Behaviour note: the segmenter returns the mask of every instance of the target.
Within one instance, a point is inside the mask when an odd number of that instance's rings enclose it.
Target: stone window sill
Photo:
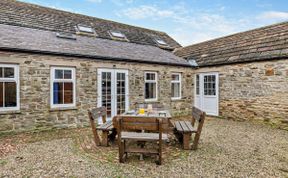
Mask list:
[[[50,110],[48,111],[52,112],[63,111],[74,110],[78,110],[78,108],[76,107],[62,107],[58,108],[50,108]]]
[[[154,100],[144,100],[144,103],[148,103],[146,104],[153,103],[158,103],[160,101],[156,100],[152,99]]]
[[[0,111],[0,115],[13,114],[21,114],[21,111],[19,110],[11,110],[9,111]]]

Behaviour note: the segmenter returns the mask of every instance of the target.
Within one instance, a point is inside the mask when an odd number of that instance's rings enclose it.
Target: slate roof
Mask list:
[[[148,29],[133,26],[124,24],[102,19],[69,12],[54,9],[26,3],[20,2],[13,0],[0,0],[0,24],[5,24],[39,29],[44,30],[65,32],[74,33],[76,32],[75,27],[79,24],[88,25],[94,28],[97,33],[98,38],[112,39],[108,32],[110,30],[114,30],[119,31],[126,35],[130,43],[146,44],[156,46],[158,46],[154,39],[159,38],[163,39],[169,46],[172,49],[176,48],[181,46],[177,42],[165,33]]]
[[[173,52],[178,56],[188,59],[195,59],[199,66],[209,66],[227,64],[243,62],[249,62],[263,60],[282,59],[286,58],[288,61],[288,22],[284,22],[252,30],[208,41],[177,49]]]
[[[0,24],[0,50],[14,50],[24,52],[31,52],[60,55],[81,57],[85,57],[103,60],[103,59],[123,61],[131,61],[147,63],[153,63],[184,66],[190,66],[186,60],[175,55],[169,51],[161,49],[155,46],[123,42],[99,38],[94,38],[83,36],[76,36],[76,40],[60,38],[56,37],[56,32],[28,28],[8,25]]]

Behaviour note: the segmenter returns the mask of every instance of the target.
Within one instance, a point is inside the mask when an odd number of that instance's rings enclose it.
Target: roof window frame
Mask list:
[[[116,30],[109,30],[108,32],[111,38],[117,40],[125,41],[129,41],[127,37],[123,32]],[[123,37],[117,36],[116,36],[112,33],[118,33],[123,35]]]
[[[157,44],[158,46],[169,47],[168,43],[161,38],[157,37],[155,37],[154,40]]]
[[[57,32],[56,35],[57,38],[65,39],[72,40],[76,40],[77,39],[75,35],[70,33],[61,32]]]
[[[82,35],[97,36],[97,34],[95,30],[92,26],[81,24],[77,24],[75,28],[76,28],[76,34]],[[90,28],[92,30],[88,31],[90,30],[85,30],[85,28],[88,29]]]

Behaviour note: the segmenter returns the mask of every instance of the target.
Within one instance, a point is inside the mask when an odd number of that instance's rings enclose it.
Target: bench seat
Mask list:
[[[197,129],[192,126],[191,122],[187,121],[176,121],[174,124],[175,127],[178,132],[185,133],[196,133],[197,131]]]
[[[150,133],[128,132],[121,132],[122,139],[129,140],[147,141],[158,141],[159,139],[159,133]],[[162,134],[162,140],[164,141],[168,140],[168,135],[166,134]]]
[[[107,131],[112,131],[114,127],[113,124],[112,120],[108,121],[107,122],[103,124],[98,126],[96,129],[99,130],[104,131],[102,130]]]
[[[197,149],[198,143],[204,122],[206,113],[204,112],[199,109],[195,107],[193,107],[192,112],[192,122],[186,121],[175,121],[173,125],[174,125],[174,133],[175,135],[182,144],[184,149],[190,149],[190,145],[191,137],[192,134],[195,134],[195,136],[193,140],[192,149],[195,150]],[[196,129],[195,122],[198,122],[197,127]]]

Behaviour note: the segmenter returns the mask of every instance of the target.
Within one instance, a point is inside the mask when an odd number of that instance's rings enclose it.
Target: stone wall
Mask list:
[[[0,51],[0,63],[15,63],[19,64],[20,74],[20,111],[14,112],[0,112],[0,132],[6,131],[44,129],[56,127],[60,128],[71,127],[81,127],[88,124],[87,109],[93,107],[97,106],[97,69],[102,68],[107,68],[128,69],[129,75],[129,98],[130,108],[134,107],[136,102],[144,102],[144,71],[158,71],[158,102],[163,103],[171,110],[173,115],[187,115],[190,111],[193,100],[193,71],[191,68],[179,67],[175,67],[164,65],[145,64],[107,61],[89,59],[64,57],[21,53],[11,53]],[[50,109],[50,70],[51,66],[71,66],[76,67],[76,107],[65,110],[54,110]],[[182,72],[182,100],[171,101],[171,72]]]
[[[288,115],[288,59],[286,60],[277,60],[261,62],[227,65],[216,67],[209,67],[199,69],[195,72],[200,72],[215,71],[219,72],[219,108],[220,116],[225,118],[237,120],[250,120],[255,119],[262,120],[287,127]]]

